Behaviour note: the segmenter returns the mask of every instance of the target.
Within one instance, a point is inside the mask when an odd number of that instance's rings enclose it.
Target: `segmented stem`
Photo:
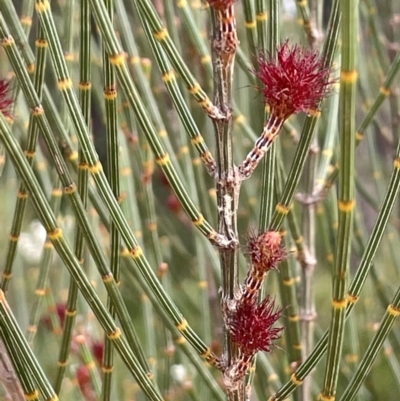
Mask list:
[[[271,114],[271,116],[264,127],[262,135],[258,138],[253,148],[246,157],[242,164],[238,167],[241,179],[243,180],[249,178],[253,172],[264,155],[270,148],[279,134],[284,122],[284,120]]]

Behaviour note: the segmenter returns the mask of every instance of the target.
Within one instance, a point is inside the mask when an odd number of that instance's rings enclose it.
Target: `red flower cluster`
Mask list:
[[[275,309],[275,301],[270,299],[269,295],[259,304],[255,303],[251,304],[245,303],[240,303],[234,315],[229,318],[228,323],[228,328],[234,342],[239,345],[242,355],[246,357],[250,357],[254,356],[256,352],[261,351],[270,352],[272,344],[272,342],[280,338],[283,327],[273,327],[281,315],[283,309]]]
[[[11,98],[9,97],[10,85],[9,81],[5,79],[0,79],[0,112],[4,114],[3,115],[7,117],[11,117],[11,114],[9,110],[10,107],[13,102]]]
[[[317,52],[313,51],[305,50],[296,45],[291,47],[287,41],[277,49],[277,59],[272,58],[267,54],[261,54],[258,60],[259,68],[254,73],[259,78],[263,85],[262,91],[265,103],[269,105],[272,117],[286,120],[290,115],[301,112],[308,112],[317,108],[322,99],[330,93],[330,84],[333,82],[329,80],[330,69],[324,66],[324,61]]]
[[[285,259],[286,253],[284,249],[281,245],[281,236],[279,232],[275,231],[268,231],[261,234],[248,236],[247,252],[250,257],[252,266],[259,272],[267,272],[270,270],[275,269],[280,262]]]

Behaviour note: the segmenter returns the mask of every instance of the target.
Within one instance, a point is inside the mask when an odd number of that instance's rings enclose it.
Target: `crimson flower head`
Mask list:
[[[277,48],[277,55],[276,59],[271,57],[267,54],[261,54],[258,60],[259,65],[258,70],[253,71],[263,84],[261,90],[264,96],[264,102],[270,106],[271,116],[285,120],[291,115],[301,112],[308,113],[318,107],[319,102],[330,93],[330,85],[333,81],[329,81],[330,68],[324,66],[324,61],[317,52],[303,49],[297,45],[290,46],[288,40]]]
[[[237,0],[208,0],[209,5],[216,10],[220,10],[221,11],[225,10],[229,7],[233,5],[233,3]]]
[[[240,303],[236,310],[228,320],[228,328],[233,341],[239,346],[243,355],[251,357],[258,351],[270,352],[272,344],[272,342],[280,338],[283,327],[273,327],[282,314],[282,308],[275,309],[275,301],[268,296],[259,304],[255,303],[250,304],[246,303]]]
[[[11,116],[9,109],[13,101],[9,95],[10,88],[9,81],[5,79],[0,79],[0,112],[2,112],[4,116],[9,117]]]
[[[285,250],[281,244],[281,236],[279,232],[275,231],[267,231],[263,233],[249,236],[247,246],[247,252],[250,257],[252,266],[259,272],[267,272],[276,268],[279,263],[286,258],[287,255]]]

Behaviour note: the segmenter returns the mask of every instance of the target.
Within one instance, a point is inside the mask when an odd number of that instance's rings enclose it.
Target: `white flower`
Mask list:
[[[27,262],[31,264],[36,264],[40,262],[42,256],[43,250],[43,246],[46,239],[46,231],[42,224],[37,220],[33,220],[30,224],[27,232],[22,232],[19,239],[18,246],[18,251],[21,257]]]

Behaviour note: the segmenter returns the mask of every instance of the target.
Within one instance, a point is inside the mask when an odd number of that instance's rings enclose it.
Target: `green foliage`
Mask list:
[[[0,299],[0,400],[40,399],[109,400],[243,400],[251,387],[251,400],[353,400],[397,400],[400,389],[400,340],[394,324],[400,310],[400,267],[396,245],[399,241],[397,192],[400,184],[399,66],[400,5],[390,0],[275,1],[265,0],[219,1],[125,0],[1,0],[0,5],[0,79],[11,82],[7,93],[0,84],[0,228],[1,288]],[[298,46],[296,54],[320,54],[319,68],[332,72],[328,82],[335,82],[327,99],[309,103],[317,107],[271,125],[264,101],[258,66],[259,56],[275,61],[276,51],[287,39]],[[245,365],[236,365],[244,353],[231,340],[229,323],[246,342],[251,340],[235,318],[235,310],[254,311],[240,304],[243,288],[251,288],[258,268],[247,245],[266,230],[281,236],[287,258],[268,274],[274,262],[263,268],[260,301],[267,296],[284,310],[278,326],[286,328],[270,354],[259,352],[255,362],[251,351]],[[264,159],[245,178],[240,167],[261,135],[267,142]],[[249,322],[245,313],[240,312],[248,327],[264,327],[266,323]],[[258,332],[256,349],[268,349]],[[279,238],[278,244],[278,263],[283,258]],[[236,373],[249,370],[244,378]]]

